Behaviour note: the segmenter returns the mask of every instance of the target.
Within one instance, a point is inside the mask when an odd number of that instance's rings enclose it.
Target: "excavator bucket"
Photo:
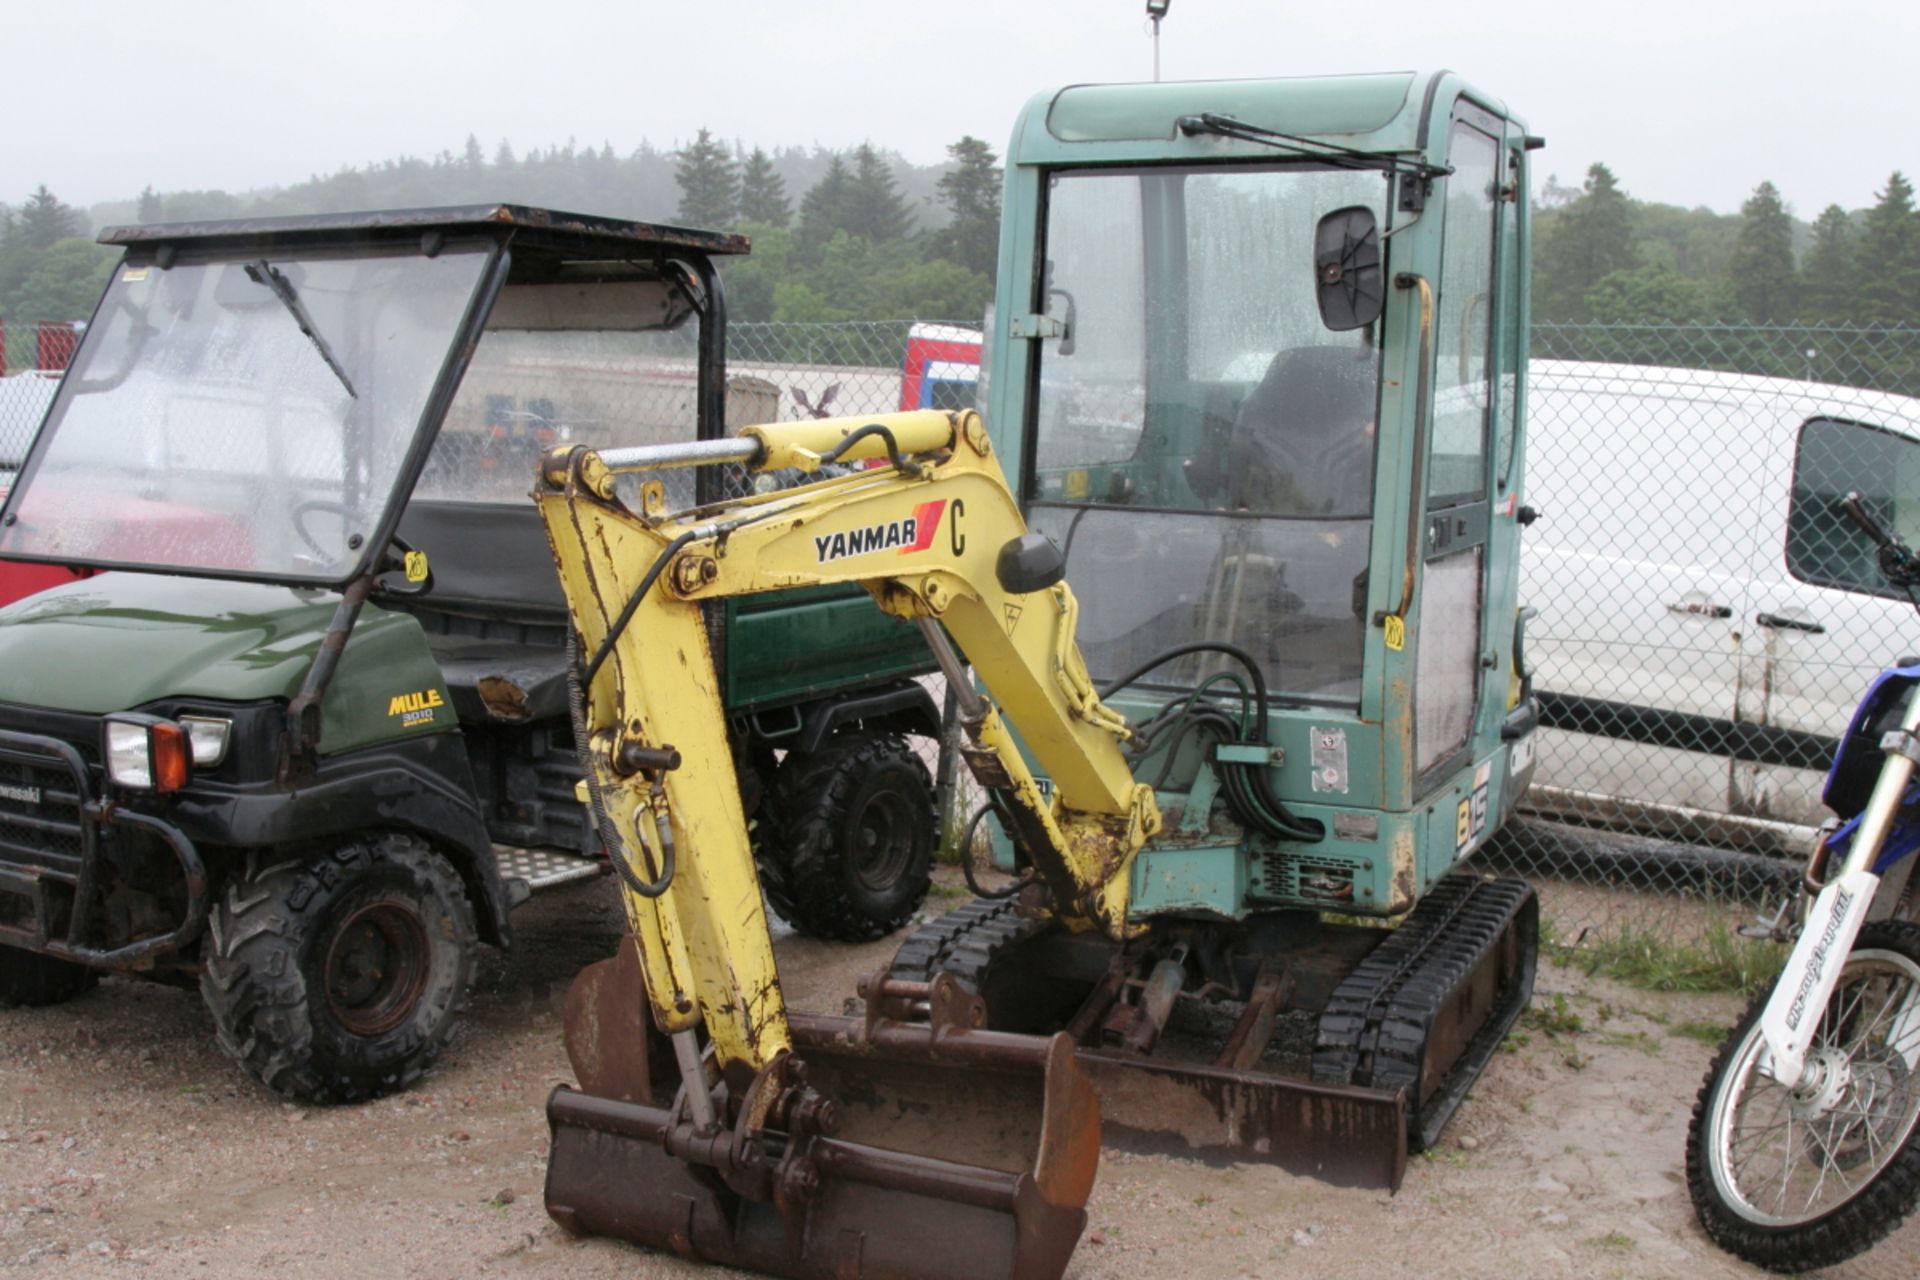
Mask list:
[[[921,1004],[939,1010],[932,1021],[908,1025],[880,1016],[876,999],[866,1019],[792,1015],[796,1049],[736,1092],[724,1083],[713,1090],[719,1121],[703,1131],[693,1126],[666,1039],[648,1025],[640,972],[630,941],[616,957],[585,970],[569,992],[565,1022],[568,1048],[581,1088],[556,1088],[547,1105],[552,1134],[545,1198],[550,1215],[571,1233],[611,1236],[687,1257],[776,1275],[834,1280],[966,1277],[1048,1280],[1062,1273],[1084,1227],[1100,1144],[1097,1100],[1066,1036],[1032,1037],[984,1031],[951,1019],[971,1015],[949,984]]]

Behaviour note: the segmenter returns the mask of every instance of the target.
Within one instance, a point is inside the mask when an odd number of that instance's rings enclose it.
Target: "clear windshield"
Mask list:
[[[321,582],[337,581],[351,571],[385,511],[430,395],[490,255],[481,247],[427,257],[416,252],[295,259],[267,256],[120,268],[73,362],[0,537],[0,553]]]
[[[696,434],[700,325],[684,289],[667,280],[648,278],[613,284],[509,283],[501,292],[415,492],[420,499],[526,504],[540,456],[552,447],[575,443],[602,449],[690,440]],[[729,421],[769,421],[778,410],[761,406],[759,416],[730,404]],[[691,504],[692,470],[671,473],[673,483],[688,490],[677,505]],[[730,389],[734,400],[750,391],[742,382]]]
[[[1314,225],[1335,209],[1364,204],[1384,225],[1386,182],[1379,172],[1290,169],[1062,173],[1051,179],[1046,246],[1046,310],[1067,332],[1042,343],[1034,464],[1025,489],[1034,522],[1068,550],[1068,575],[1082,604],[1080,638],[1096,675],[1108,678],[1174,644],[1202,637],[1237,644],[1261,662],[1273,687],[1298,698],[1346,704],[1359,701],[1380,363],[1369,331],[1333,334],[1320,321],[1312,274]],[[1208,659],[1162,668],[1158,681],[1190,684],[1218,667]]]

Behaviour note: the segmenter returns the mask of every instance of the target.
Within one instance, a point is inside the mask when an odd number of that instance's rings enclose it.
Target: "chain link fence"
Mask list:
[[[1521,813],[1486,854],[1541,883],[1559,937],[1726,929],[1791,892],[1826,811],[1820,799],[1825,769],[1861,695],[1880,668],[1920,647],[1913,603],[1879,578],[1871,545],[1840,512],[1840,499],[1857,490],[1884,523],[1910,541],[1920,532],[1920,420],[1920,329],[1537,325],[1533,335],[1525,502],[1539,513],[1524,537],[1521,604],[1531,610],[1524,647],[1543,714],[1536,776]]]
[[[1920,464],[1905,437],[1920,437],[1920,328],[1537,325],[1534,333],[1525,502],[1539,513],[1526,533],[1521,602],[1531,610],[1524,651],[1544,713],[1534,785],[1519,817],[1482,856],[1543,884],[1558,937],[1735,921],[1790,890],[1821,819],[1821,777],[1856,701],[1876,671],[1903,653],[1920,653],[1920,623],[1905,596],[1880,582],[1870,549],[1839,513],[1838,498],[1855,489],[1902,538],[1920,544]],[[729,414],[782,421],[972,403],[980,334],[966,325],[900,322],[731,325]],[[12,325],[0,395],[0,475],[23,455],[55,386],[60,327]],[[963,818],[978,802],[966,778],[947,810]],[[948,780],[954,776],[930,745],[927,766]]]
[[[73,322],[17,323],[0,318],[0,492],[4,491],[33,438],[77,342],[82,323]]]
[[[1545,325],[1535,328],[1526,502],[1541,514],[1525,537],[1522,603],[1533,610],[1525,651],[1544,710],[1535,783],[1519,818],[1483,856],[1542,884],[1556,937],[1726,929],[1791,891],[1824,813],[1819,790],[1835,742],[1872,675],[1903,651],[1920,652],[1920,629],[1905,598],[1878,581],[1870,551],[1838,514],[1838,498],[1854,488],[1907,540],[1920,539],[1920,464],[1905,460],[1899,437],[1920,427],[1920,329]],[[905,324],[737,325],[730,334],[733,376],[762,378],[776,386],[782,420],[969,401],[978,347],[972,330]],[[963,818],[980,799],[963,775],[951,808]]]

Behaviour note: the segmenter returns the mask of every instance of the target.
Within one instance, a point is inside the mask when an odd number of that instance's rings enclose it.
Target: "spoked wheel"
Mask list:
[[[1702,1225],[1726,1249],[1769,1270],[1792,1272],[1828,1266],[1859,1253],[1893,1230],[1920,1200],[1920,926],[1885,921],[1862,930],[1813,1040],[1803,1082],[1789,1090],[1765,1074],[1766,1046],[1758,1024],[1767,996],[1756,1001],[1719,1055],[1694,1110],[1688,1149],[1689,1186]]]

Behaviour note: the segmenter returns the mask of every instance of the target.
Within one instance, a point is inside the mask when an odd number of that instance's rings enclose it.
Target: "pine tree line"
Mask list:
[[[730,146],[703,128],[692,142],[668,152],[644,143],[630,155],[570,143],[519,155],[503,140],[491,154],[470,134],[460,152],[381,162],[278,189],[239,194],[218,190],[157,192],[150,186],[134,200],[95,206],[90,220],[43,189],[15,211],[0,204],[0,320],[88,315],[115,253],[90,243],[88,224],[168,222],[506,201],[753,234],[755,255],[726,265],[733,317],[740,320],[824,320],[916,317],[978,318],[991,294],[999,211],[998,161],[987,144],[968,137],[953,145],[946,165],[916,166],[868,142],[845,152]],[[62,224],[49,240],[49,218]]]
[[[117,252],[91,241],[87,219],[42,185],[16,210],[0,204],[0,322],[13,322],[4,335],[9,347],[4,365],[8,370],[32,364],[34,335],[29,325],[39,321],[83,318],[91,314]]]
[[[952,144],[945,165],[920,168],[866,142],[847,151],[747,148],[701,132],[670,152],[644,143],[629,155],[568,143],[518,155],[504,140],[490,153],[471,135],[459,153],[391,160],[260,193],[144,190],[136,200],[95,207],[92,222],[165,221],[509,200],[750,233],[756,252],[726,266],[733,315],[740,320],[807,321],[920,317],[972,319],[990,297],[998,240],[1000,173],[991,147],[971,137]],[[1831,204],[1809,225],[1796,221],[1771,182],[1760,183],[1737,216],[1635,200],[1605,164],[1595,164],[1577,189],[1549,179],[1538,196],[1534,253],[1534,315],[1542,323],[1889,327],[1920,325],[1920,219],[1911,182],[1895,171],[1871,208],[1851,213]],[[42,187],[17,207],[0,206],[0,318],[26,320],[87,315],[114,254],[89,241],[88,219]],[[1629,350],[1604,354],[1645,360],[1650,354]]]
[[[1920,211],[1916,211],[1913,186],[1900,171],[1893,172],[1872,207],[1855,215],[1829,204],[1808,228],[1796,222],[1771,181],[1760,183],[1735,217],[1634,201],[1606,164],[1594,164],[1577,193],[1549,183],[1536,216],[1534,316],[1549,323],[1818,325],[1857,327],[1920,325]]]
[[[739,158],[704,129],[676,155],[677,220],[685,224],[736,228],[753,236],[753,256],[723,264],[731,317],[741,321],[809,322],[927,317],[970,319],[981,316],[991,296],[998,243],[1000,169],[988,144],[967,136],[948,147],[950,165],[936,184],[936,200],[948,216],[943,226],[916,229],[912,206],[900,190],[894,166],[867,142],[845,155],[833,154],[821,176],[800,196],[797,212],[784,182],[760,148]]]
[[[1534,352],[1581,359],[1720,369],[1862,386],[1920,396],[1920,220],[1912,185],[1900,170],[1892,173],[1871,208],[1851,214],[1836,204],[1825,207],[1810,226],[1797,223],[1772,182],[1760,182],[1735,217],[1634,202],[1605,164],[1595,164],[1577,193],[1548,182],[1535,228]],[[1593,329],[1560,329],[1560,325],[1594,325]]]

